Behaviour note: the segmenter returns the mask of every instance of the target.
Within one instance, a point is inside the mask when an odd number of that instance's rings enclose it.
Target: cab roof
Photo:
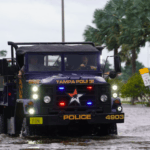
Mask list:
[[[19,55],[23,55],[28,52],[36,52],[34,53],[41,52],[47,52],[58,53],[63,52],[63,53],[67,52],[71,52],[69,53],[74,52],[99,52],[99,50],[95,47],[91,45],[59,45],[61,44],[57,45],[52,45],[46,44],[48,45],[42,45],[28,46],[24,46],[20,47],[16,50],[16,54]]]

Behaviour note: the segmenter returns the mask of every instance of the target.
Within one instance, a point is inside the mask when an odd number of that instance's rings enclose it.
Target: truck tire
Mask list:
[[[21,137],[24,136],[22,137],[30,136],[29,128],[27,127],[26,122],[26,118],[24,118],[22,124],[20,135]]]
[[[37,132],[36,127],[30,127],[26,125],[26,118],[24,118],[22,124],[20,135],[21,138],[22,136],[25,137],[36,135],[37,135]]]
[[[117,135],[118,134],[117,131],[117,124],[115,123],[111,124],[110,124],[109,128],[108,132],[109,130],[109,134]]]
[[[109,124],[101,125],[100,128],[97,133],[98,136],[113,135],[117,135],[117,127],[116,123],[111,123],[113,124]]]
[[[7,124],[4,118],[4,115],[2,114],[0,114],[0,134],[6,134],[7,132]]]

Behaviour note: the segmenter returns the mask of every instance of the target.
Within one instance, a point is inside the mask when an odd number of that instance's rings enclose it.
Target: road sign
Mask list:
[[[150,86],[150,79],[149,72],[148,68],[143,68],[139,70],[139,71],[141,75],[145,86]]]

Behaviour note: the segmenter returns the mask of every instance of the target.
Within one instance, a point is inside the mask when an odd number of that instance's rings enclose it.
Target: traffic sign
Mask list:
[[[141,75],[145,86],[150,86],[150,79],[149,72],[148,68],[143,68],[139,70],[139,71]]]

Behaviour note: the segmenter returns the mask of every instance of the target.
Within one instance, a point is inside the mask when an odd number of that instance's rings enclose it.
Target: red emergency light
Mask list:
[[[92,90],[93,88],[93,86],[87,86],[88,91],[89,90]]]
[[[60,107],[62,107],[66,106],[66,103],[64,101],[60,101],[59,104]]]
[[[11,96],[12,95],[10,91],[8,94],[8,96]]]

